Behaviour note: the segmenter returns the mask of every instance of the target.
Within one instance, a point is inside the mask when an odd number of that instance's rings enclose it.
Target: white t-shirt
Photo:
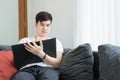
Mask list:
[[[35,65],[41,66],[44,67],[52,67],[52,66],[47,64],[43,62],[40,62],[36,63],[28,64],[22,67],[21,69]],[[63,47],[61,42],[57,39],[56,40],[56,47],[57,53],[58,51],[63,53]],[[33,37],[28,37],[21,39],[18,43],[18,44],[22,43],[26,43],[26,41],[31,42],[35,40],[35,38]]]

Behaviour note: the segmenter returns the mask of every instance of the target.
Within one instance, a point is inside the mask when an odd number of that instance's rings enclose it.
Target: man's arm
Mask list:
[[[60,64],[62,59],[62,52],[57,52],[56,57],[57,58],[54,58],[46,54],[46,57],[43,59],[45,63],[46,63],[56,68],[59,67]]]

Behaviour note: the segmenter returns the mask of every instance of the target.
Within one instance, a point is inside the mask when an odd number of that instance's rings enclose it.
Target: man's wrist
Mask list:
[[[46,57],[46,53],[45,53],[42,59],[45,59]]]

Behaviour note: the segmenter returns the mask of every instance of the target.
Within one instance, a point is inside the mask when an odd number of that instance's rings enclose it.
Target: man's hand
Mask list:
[[[25,49],[35,55],[39,56],[41,59],[43,57],[45,53],[44,54],[43,48],[43,44],[41,40],[40,41],[40,45],[38,45],[34,42],[36,41],[32,41],[32,44],[29,43],[31,42],[27,42],[23,45],[25,45]]]

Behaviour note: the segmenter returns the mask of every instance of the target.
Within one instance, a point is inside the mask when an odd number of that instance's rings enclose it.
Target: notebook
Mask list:
[[[15,65],[18,69],[19,69],[24,66],[28,64],[33,63],[42,62],[43,60],[37,56],[31,53],[26,50],[24,44],[15,44],[17,45],[12,45],[12,49],[14,57]],[[42,41],[43,45],[43,51],[50,56],[55,57],[56,57],[56,38],[53,38],[51,39],[44,40]],[[39,43],[41,42],[36,42],[37,45],[41,44]]]

